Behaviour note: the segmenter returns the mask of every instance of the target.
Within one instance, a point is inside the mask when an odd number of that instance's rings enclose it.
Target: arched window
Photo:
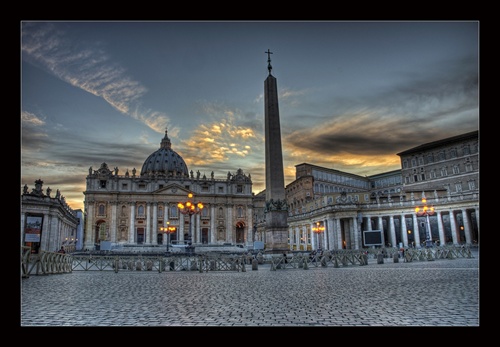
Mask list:
[[[105,215],[105,206],[104,204],[100,204],[98,210],[99,215]]]

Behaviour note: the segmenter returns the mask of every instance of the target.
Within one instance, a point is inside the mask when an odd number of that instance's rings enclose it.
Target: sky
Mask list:
[[[84,194],[89,166],[97,170],[104,161],[111,168],[118,167],[121,175],[135,168],[139,173],[147,157],[158,149],[167,128],[173,149],[184,159],[190,171],[222,178],[240,169],[251,176],[255,195],[265,189],[264,82],[269,75],[267,50],[271,51],[271,73],[277,80],[285,185],[295,180],[295,165],[307,163],[363,176],[370,176],[402,168],[398,153],[419,145],[479,129],[479,21],[20,21],[21,69],[21,188],[26,184],[31,192],[37,178],[43,181],[43,188],[59,189],[71,209],[84,209]]]

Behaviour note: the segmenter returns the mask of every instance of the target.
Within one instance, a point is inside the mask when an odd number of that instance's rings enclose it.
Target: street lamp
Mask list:
[[[160,227],[160,231],[164,232],[164,235],[165,233],[167,237],[165,238],[167,243],[166,251],[169,252],[170,234],[176,231],[176,227],[170,226],[170,222],[167,221],[167,226],[165,227]]]
[[[316,222],[316,226],[314,227],[312,227],[312,231],[317,234],[318,240],[318,248],[321,249],[321,235],[324,231],[325,229],[323,225],[322,226],[320,222]]]
[[[431,247],[432,245],[432,241],[430,224],[429,217],[430,215],[434,215],[435,211],[433,206],[428,207],[427,204],[427,200],[424,196],[421,201],[423,206],[421,207],[416,207],[415,210],[416,214],[420,217],[425,216],[426,218],[427,225],[426,230],[426,247]]]
[[[194,197],[193,193],[189,193],[188,196],[188,200],[185,202],[178,202],[177,206],[179,210],[182,214],[191,216],[199,213],[203,210],[204,206],[201,202],[193,202],[193,197]],[[190,220],[189,237],[192,241],[192,232],[191,228],[192,224]]]

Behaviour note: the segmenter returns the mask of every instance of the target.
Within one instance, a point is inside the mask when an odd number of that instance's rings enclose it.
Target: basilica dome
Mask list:
[[[167,130],[165,130],[165,135],[160,144],[160,148],[149,156],[145,161],[142,167],[140,175],[142,176],[149,175],[164,175],[168,177],[189,177],[188,169],[186,163],[180,155],[171,149],[171,142],[167,135]]]

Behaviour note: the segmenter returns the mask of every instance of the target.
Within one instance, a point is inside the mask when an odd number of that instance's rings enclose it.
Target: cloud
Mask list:
[[[111,58],[103,47],[97,42],[90,43],[85,41],[77,42],[66,39],[64,31],[58,29],[51,23],[26,22],[22,24],[22,59],[42,68],[62,80],[74,86],[103,99],[107,103],[121,113],[143,122],[145,125],[158,132],[163,132],[170,120],[166,114],[157,111],[141,109],[140,100],[147,92],[147,88],[140,83],[126,75],[126,70],[118,64],[111,62]]]

